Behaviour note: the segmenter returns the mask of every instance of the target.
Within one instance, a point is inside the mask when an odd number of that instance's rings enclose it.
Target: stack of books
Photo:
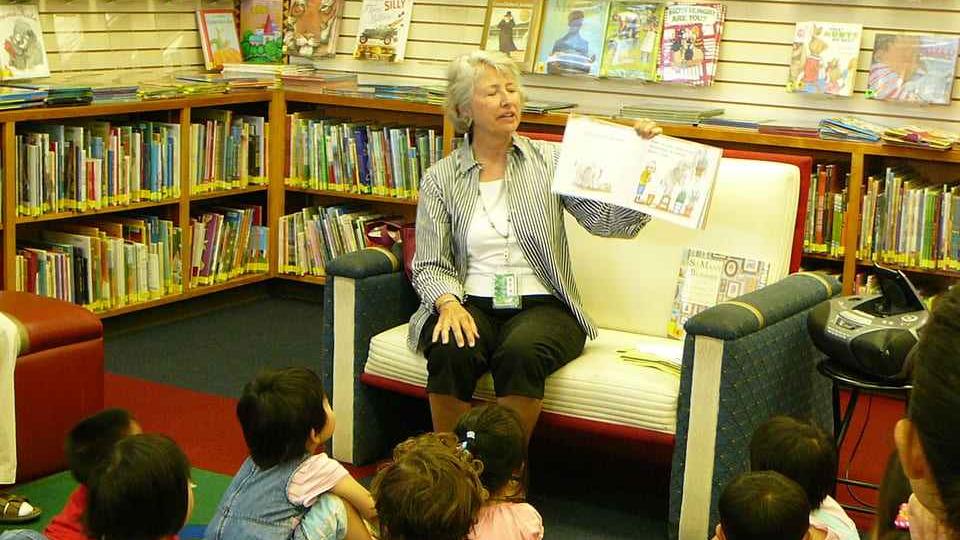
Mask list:
[[[173,222],[150,215],[131,215],[124,217],[107,217],[82,224],[60,223],[52,230],[32,230],[24,239],[18,239],[16,266],[17,289],[74,303],[95,311],[114,309],[182,292],[181,231]]]
[[[577,107],[575,103],[541,100],[529,100],[524,103],[523,110],[524,113],[539,114],[543,114],[554,111],[568,110]]]
[[[357,77],[356,73],[339,72],[317,69],[293,73],[281,74],[282,85],[289,88],[296,89],[312,90],[320,87],[324,88],[329,87],[343,87],[347,88],[356,87],[357,83]]]
[[[366,228],[369,223],[385,219],[390,220],[401,220],[395,216],[388,216],[362,205],[354,204],[344,204],[331,206],[307,207],[296,213],[280,217],[279,226],[278,255],[279,272],[287,274],[323,276],[328,262],[341,255],[359,250],[367,247]]]
[[[758,129],[759,133],[789,136],[802,137],[818,138],[820,134],[820,125],[819,121],[802,121],[784,122],[774,121],[765,122],[758,124]]]
[[[52,83],[47,83],[33,84],[23,83],[12,86],[34,90],[45,91],[47,94],[44,101],[46,105],[54,106],[59,105],[78,105],[90,103],[93,99],[93,93],[90,86]]]
[[[904,127],[886,129],[882,134],[882,140],[884,144],[945,151],[951,149],[960,138],[960,134],[948,131],[914,126],[902,126]]]
[[[707,125],[752,130],[756,131],[761,123],[769,123],[776,120],[765,118],[757,119],[728,117],[721,115],[719,116],[704,118],[700,124]]]
[[[426,170],[443,156],[442,130],[438,129],[343,122],[325,117],[323,110],[288,114],[288,130],[290,134],[286,181],[292,187],[350,192],[401,198],[415,198],[418,194],[420,180]]]
[[[106,103],[113,102],[134,101],[139,99],[139,85],[130,83],[129,78],[109,73],[89,77],[84,79],[84,83],[92,87],[93,103]]]
[[[284,75],[289,75],[301,73],[308,73],[314,70],[312,66],[299,64],[264,64],[242,63],[225,63],[221,72],[224,78],[230,79],[241,78],[247,78],[270,79],[277,85],[281,84],[281,80]]]
[[[804,251],[838,257],[842,257],[845,252],[842,236],[847,214],[849,175],[841,172],[836,164],[817,164],[809,185],[806,224],[804,231]]]
[[[627,118],[644,118],[667,124],[697,125],[707,118],[715,117],[723,114],[724,109],[718,108],[687,106],[681,106],[669,104],[629,105],[622,104],[620,108],[620,116]]]
[[[889,128],[862,119],[854,116],[842,116],[822,119],[820,122],[819,132],[820,138],[831,140],[846,140],[868,142],[876,142],[880,141],[882,133]]]
[[[275,80],[270,77],[234,77],[228,78],[219,73],[211,73],[198,72],[194,73],[186,73],[177,75],[175,80],[190,83],[198,83],[221,84],[225,85],[230,89],[240,89],[244,88],[257,89],[266,89],[274,86]]]
[[[224,282],[245,274],[267,272],[267,259],[269,230],[263,223],[263,215],[262,206],[235,204],[230,207],[215,207],[191,217],[192,250],[191,259],[191,286],[206,286]]]
[[[32,107],[43,105],[48,93],[44,90],[16,87],[0,86],[0,110],[17,109]]]
[[[228,110],[206,109],[195,109],[192,114],[192,122],[190,128],[190,147],[189,181],[191,194],[195,194],[218,190],[240,189],[253,185],[267,185],[267,127],[264,117],[243,115]]]

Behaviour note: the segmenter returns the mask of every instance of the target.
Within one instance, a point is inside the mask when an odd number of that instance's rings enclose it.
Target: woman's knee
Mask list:
[[[477,362],[477,349],[467,346],[459,348],[453,340],[447,344],[437,343],[432,345],[425,353],[427,360],[427,368],[428,374],[432,375],[449,372],[454,373],[473,373]]]

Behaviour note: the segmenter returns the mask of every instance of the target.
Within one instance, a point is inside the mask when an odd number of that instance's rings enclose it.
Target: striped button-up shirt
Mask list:
[[[595,338],[597,334],[595,325],[583,309],[573,273],[563,218],[564,210],[568,211],[591,233],[599,236],[628,238],[635,236],[649,220],[649,216],[641,212],[588,200],[554,194],[550,190],[560,153],[558,144],[514,135],[504,174],[510,216],[520,248],[536,275],[551,292],[568,306],[588,336]],[[422,300],[410,322],[407,346],[416,351],[424,324],[435,310],[435,301],[447,292],[462,300],[468,264],[467,236],[479,196],[480,166],[469,143],[464,143],[460,148],[438,162],[427,171],[421,182],[416,222],[416,251],[412,266],[413,285]]]

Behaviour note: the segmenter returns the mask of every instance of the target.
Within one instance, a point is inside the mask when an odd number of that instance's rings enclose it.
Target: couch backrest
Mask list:
[[[676,288],[683,252],[688,247],[765,261],[770,264],[769,282],[777,281],[788,274],[794,235],[801,173],[795,165],[765,161],[722,158],[712,201],[704,230],[691,230],[654,219],[632,240],[598,238],[589,234],[568,214],[566,225],[575,272],[586,310],[600,327],[665,337]]]

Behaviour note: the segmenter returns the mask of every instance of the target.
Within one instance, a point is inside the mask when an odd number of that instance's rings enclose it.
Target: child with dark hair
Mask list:
[[[888,460],[885,472],[880,487],[878,498],[876,520],[871,540],[910,540],[908,524],[903,515],[906,505],[911,493],[909,481],[904,473],[896,452],[893,452]]]
[[[779,473],[771,471],[742,473],[724,488],[718,503],[720,521],[716,529],[715,540],[810,540],[809,521],[810,506],[800,485]]]
[[[538,540],[543,538],[544,532],[542,518],[535,508],[523,501],[524,485],[515,476],[523,471],[526,463],[526,439],[518,415],[511,409],[500,405],[493,404],[472,408],[459,419],[455,431],[462,447],[483,464],[483,471],[479,479],[491,496],[479,511],[477,523],[469,536],[470,540]]]
[[[106,460],[89,477],[89,499],[86,517],[87,529],[92,537],[101,540],[167,540],[173,538],[188,520],[194,506],[193,485],[190,478],[190,464],[180,448],[170,439],[162,435],[142,434],[125,437],[113,446]]]
[[[895,432],[895,440],[903,470],[910,482],[913,493],[909,502],[909,523],[911,539],[960,538],[960,431],[957,427],[955,418],[960,407],[960,363],[956,360],[960,348],[960,287],[954,286],[934,303],[931,318],[921,330],[913,368],[913,389],[907,418],[899,420]]]
[[[765,421],[755,430],[750,443],[750,463],[752,471],[775,471],[798,483],[805,492],[811,511],[809,521],[812,528],[818,529],[829,537],[835,537],[841,540],[859,540],[860,536],[853,521],[849,518],[838,502],[829,495],[835,483],[838,459],[834,442],[826,433],[815,425],[786,416],[777,416]]]
[[[205,538],[209,540],[233,540],[243,538],[255,538],[263,540],[335,540],[350,539],[369,540],[369,533],[363,519],[376,520],[376,510],[369,492],[354,479],[342,465],[319,450],[334,432],[335,419],[318,375],[307,368],[294,367],[276,370],[265,370],[245,386],[236,410],[250,454],[234,477],[206,531]]]
[[[141,427],[127,410],[115,408],[105,410],[83,419],[72,428],[67,437],[65,444],[66,458],[73,477],[80,484],[70,496],[63,510],[44,528],[44,534],[51,540],[86,540],[91,539],[84,526],[83,517],[87,507],[88,493],[87,487],[95,470],[110,456],[116,443],[124,437],[141,433]]]
[[[459,446],[456,436],[450,433],[429,433],[403,441],[394,449],[392,461],[379,470],[371,486],[375,500],[380,523],[380,540],[465,540],[476,520],[477,514],[488,495],[479,478],[484,465]]]

